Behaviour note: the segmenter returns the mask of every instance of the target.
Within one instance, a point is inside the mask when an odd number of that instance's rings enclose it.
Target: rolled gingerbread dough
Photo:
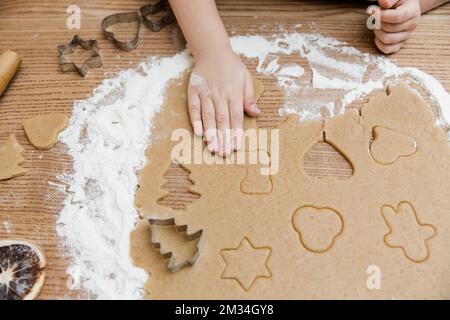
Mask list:
[[[0,180],[4,180],[12,178],[24,174],[28,171],[20,166],[26,161],[22,156],[24,150],[22,146],[16,141],[15,135],[11,134],[3,146],[2,144],[0,147]]]
[[[148,298],[155,299],[400,299],[427,298],[450,299],[450,250],[450,220],[447,213],[450,206],[450,148],[445,133],[434,125],[434,119],[429,107],[403,83],[371,98],[361,111],[351,110],[324,123],[316,121],[299,123],[297,117],[289,117],[279,128],[279,172],[271,176],[273,187],[270,192],[255,194],[242,192],[241,184],[247,176],[245,165],[182,164],[190,172],[191,190],[201,196],[184,210],[174,210],[158,204],[157,200],[165,194],[162,176],[170,164],[170,153],[176,142],[170,140],[173,129],[184,128],[191,131],[186,103],[187,77],[169,89],[162,110],[155,118],[147,165],[140,174],[139,189],[136,196],[136,204],[143,218],[131,236],[131,254],[136,264],[149,272],[149,279],[145,287]],[[184,226],[187,235],[202,231],[203,243],[199,258],[194,265],[173,273],[167,271],[167,261],[150,245],[151,229],[146,219],[174,219],[177,226]],[[302,159],[310,148],[322,139],[325,131],[328,141],[348,159],[355,171],[349,179],[315,178],[305,173],[301,166]],[[386,127],[414,138],[418,148],[414,153],[388,165],[381,164],[374,160],[369,151],[374,127]],[[246,128],[256,127],[252,120],[246,119]]]
[[[38,149],[48,149],[52,147],[56,144],[58,137],[59,133],[67,127],[68,123],[68,116],[64,114],[58,113],[53,113],[51,114],[41,115],[30,119],[24,120],[22,124],[24,129],[31,144]]]

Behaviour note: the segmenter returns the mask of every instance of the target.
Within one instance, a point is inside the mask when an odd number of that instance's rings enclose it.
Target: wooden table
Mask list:
[[[68,293],[66,269],[70,258],[62,254],[62,245],[55,230],[55,222],[66,194],[60,175],[71,172],[71,160],[60,144],[48,151],[40,151],[31,147],[21,127],[22,120],[41,113],[60,112],[70,113],[74,100],[86,98],[108,73],[135,66],[146,57],[152,55],[171,55],[176,52],[172,44],[170,28],[154,34],[144,27],[140,48],[128,53],[119,50],[103,36],[100,27],[101,19],[112,13],[137,10],[146,0],[102,0],[91,1],[47,0],[34,1],[20,0],[0,2],[0,49],[11,49],[19,53],[23,59],[22,66],[6,93],[0,98],[0,143],[4,142],[10,133],[14,133],[25,148],[26,167],[29,171],[26,175],[0,183],[0,238],[24,238],[34,240],[44,249],[48,258],[48,278],[39,298],[48,299],[83,296],[76,293]],[[371,33],[365,26],[367,1],[332,1],[220,0],[218,6],[228,31],[232,34],[255,34],[270,35],[280,32],[280,27],[293,32],[295,24],[302,23],[301,32],[314,31],[334,37],[366,52],[377,54]],[[422,17],[420,25],[403,49],[392,57],[398,65],[417,67],[434,76],[450,91],[450,3]],[[57,63],[57,45],[68,43],[75,33],[87,39],[97,37],[103,59],[103,68],[92,70],[85,79],[75,73],[62,74]],[[276,125],[279,120],[275,118],[277,108],[282,101],[282,94],[274,83],[265,82],[267,90],[260,103],[266,115],[258,122],[262,126]],[[185,172],[173,167],[167,174],[170,189],[175,192],[167,204],[180,205],[180,195],[186,199],[185,188]],[[81,9],[81,30],[70,30],[66,29],[67,7],[76,3]],[[317,149],[317,153],[333,153],[325,145]],[[346,167],[335,171],[345,175]]]

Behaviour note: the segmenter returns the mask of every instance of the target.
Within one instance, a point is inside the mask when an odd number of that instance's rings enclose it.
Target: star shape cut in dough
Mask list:
[[[235,279],[245,291],[249,290],[258,278],[271,278],[272,276],[267,264],[269,258],[272,250],[270,247],[255,247],[246,236],[241,241],[238,247],[229,249],[222,249],[220,253],[225,262],[226,267],[221,276],[222,279]]]

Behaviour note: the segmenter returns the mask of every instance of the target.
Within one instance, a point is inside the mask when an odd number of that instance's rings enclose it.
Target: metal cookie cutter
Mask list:
[[[176,21],[175,16],[169,5],[167,0],[157,0],[152,3],[145,5],[140,8],[140,12],[142,16],[143,22],[150,30],[154,32],[158,32],[166,26]]]
[[[201,249],[203,244],[203,230],[198,231],[192,234],[187,234],[187,225],[178,226],[173,218],[169,219],[153,219],[148,219],[150,226],[174,226],[178,232],[182,232],[186,233],[188,241],[192,241],[199,238],[196,248],[195,254],[191,258],[177,263],[176,258],[171,251],[166,251],[161,243],[152,231],[151,238],[151,243],[154,248],[159,250],[161,256],[165,259],[169,259],[168,264],[168,270],[171,272],[175,272],[179,271],[185,267],[192,266],[196,263],[199,258]]]
[[[102,62],[97,43],[96,39],[90,40],[83,40],[77,35],[75,35],[68,45],[60,45],[57,47],[59,52],[59,63],[60,67],[63,72],[73,71],[74,70],[84,77],[88,73],[89,69],[98,68],[102,66]],[[91,57],[84,61],[82,65],[79,65],[72,61],[66,59],[66,54],[70,54],[74,52],[77,46],[80,46],[82,49],[91,51],[92,55]]]
[[[103,19],[102,24],[102,29],[107,39],[111,40],[121,49],[125,51],[130,51],[135,49],[139,46],[140,38],[141,26],[142,18],[138,12],[126,12],[124,13],[120,13],[111,15]],[[108,28],[113,25],[119,23],[128,23],[134,21],[138,22],[137,32],[134,38],[130,40],[126,41],[119,41],[115,36],[113,32],[107,31]]]

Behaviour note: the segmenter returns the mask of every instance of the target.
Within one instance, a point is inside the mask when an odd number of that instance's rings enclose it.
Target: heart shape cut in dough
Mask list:
[[[416,140],[412,137],[403,133],[384,127],[377,126],[373,128],[374,139],[370,146],[370,152],[373,159],[380,164],[385,165],[392,164],[399,158],[413,155],[417,150],[417,145]]]
[[[31,144],[38,149],[48,149],[54,146],[57,142],[59,133],[67,127],[68,123],[68,119],[67,115],[58,113],[53,113],[51,114],[42,115],[29,119],[25,120],[22,124],[28,138]]]

